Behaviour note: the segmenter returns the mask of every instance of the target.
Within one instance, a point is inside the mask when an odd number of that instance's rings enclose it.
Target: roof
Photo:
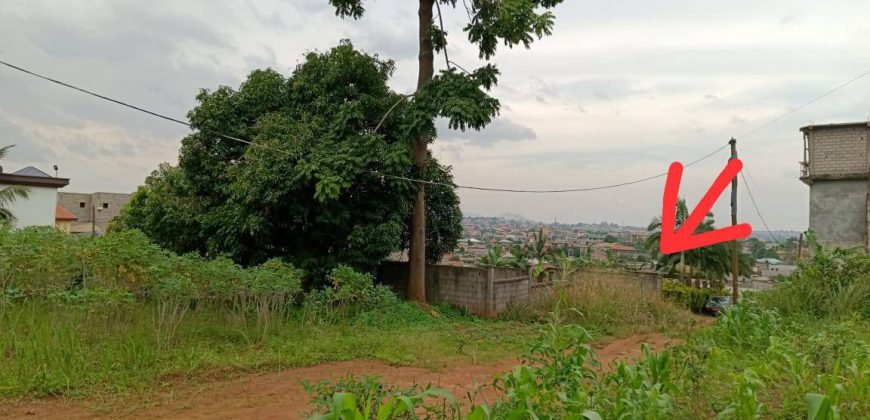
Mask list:
[[[66,209],[59,205],[56,205],[56,214],[55,221],[73,221],[78,219],[77,217]]]
[[[870,121],[865,121],[861,122],[835,123],[828,124],[810,125],[799,128],[801,129],[799,130],[805,132],[811,130],[829,128],[840,128],[852,126],[856,127],[858,126],[862,126],[866,127],[870,126]]]
[[[52,177],[40,170],[32,166],[28,166],[13,173],[13,174],[26,176],[37,177],[52,178]]]
[[[591,246],[597,249],[610,249],[614,251],[629,252],[635,252],[638,250],[635,248],[630,246],[614,243],[599,243]]]
[[[775,265],[782,264],[782,261],[778,259],[774,258],[762,258],[755,261],[758,263]]]
[[[61,178],[53,177],[32,166],[29,166],[13,173],[4,173],[0,172],[0,184],[5,185],[16,185],[51,188],[61,188],[66,186],[70,183],[68,178]]]

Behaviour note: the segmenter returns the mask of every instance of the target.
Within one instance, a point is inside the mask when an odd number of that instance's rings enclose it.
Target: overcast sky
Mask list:
[[[870,68],[870,1],[590,1],[568,0],[557,9],[554,35],[526,49],[500,50],[495,60],[503,74],[495,93],[503,103],[502,115],[484,132],[466,133],[442,131],[432,149],[441,161],[453,166],[457,184],[507,188],[545,189],[591,187],[645,177],[666,171],[672,161],[690,162],[737,137],[740,154],[751,177],[750,184],[771,229],[804,230],[808,219],[808,188],[797,179],[802,152],[801,125],[870,119],[870,76],[750,136],[743,135]],[[252,69],[271,67],[288,76],[306,51],[328,49],[347,37],[363,50],[396,60],[398,69],[392,84],[397,91],[412,92],[416,75],[416,8],[408,0],[370,0],[368,14],[360,21],[338,19],[326,0],[192,1],[73,1],[1,0],[0,13],[0,59],[173,116],[185,117],[199,89],[238,85]],[[9,171],[31,164],[48,172],[54,163],[71,182],[66,191],[132,192],[161,161],[176,162],[179,142],[188,130],[0,67],[0,144],[18,144],[3,165]],[[605,221],[643,226],[660,211],[664,177],[648,182],[606,191],[552,195],[528,195],[460,190],[463,211],[487,215],[512,211],[542,221]],[[727,161],[727,150],[685,171],[682,192],[693,207]],[[463,40],[464,10],[445,11],[451,59],[467,68],[479,65],[476,50]],[[739,218],[763,230],[743,190]],[[727,193],[713,208],[720,224],[729,221]]]

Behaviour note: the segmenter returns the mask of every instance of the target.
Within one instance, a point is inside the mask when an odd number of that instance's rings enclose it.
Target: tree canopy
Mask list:
[[[458,8],[458,0],[419,0],[412,3],[417,6],[418,33],[408,39],[418,43],[418,73],[417,88],[409,107],[416,110],[412,114],[411,135],[416,137],[411,149],[413,161],[419,172],[425,172],[428,161],[427,146],[434,138],[434,117],[439,116],[449,119],[449,127],[463,130],[467,128],[482,129],[499,111],[499,102],[487,94],[497,82],[499,72],[495,65],[489,62],[494,55],[500,42],[510,48],[519,45],[529,48],[534,41],[552,33],[555,18],[550,10],[564,0],[463,0],[462,4],[467,14],[468,22],[463,29],[469,42],[478,49],[479,58],[488,62],[470,72],[450,61],[447,52],[448,39],[440,6]],[[426,184],[418,181],[412,211],[409,236],[409,279],[406,294],[409,299],[425,302],[425,280],[426,216],[425,204]],[[366,0],[329,0],[338,16],[359,19],[365,14]],[[435,75],[435,54],[444,52],[446,68]],[[437,9],[437,23],[433,9]]]
[[[355,50],[350,42],[346,41],[326,52],[310,52],[289,78],[270,69],[253,71],[237,90],[224,85],[212,91],[202,90],[197,97],[198,105],[187,115],[197,131],[183,138],[178,167],[162,164],[135,193],[118,222],[118,227],[138,228],[162,245],[178,252],[198,252],[209,256],[228,255],[241,264],[256,264],[273,257],[283,257],[317,277],[340,263],[369,271],[390,253],[404,249],[408,240],[408,223],[415,190],[412,183],[396,177],[420,177],[444,184],[431,185],[425,202],[430,228],[427,232],[427,260],[436,261],[455,245],[461,233],[461,214],[449,167],[441,166],[431,155],[424,174],[414,170],[409,149],[422,120],[430,123],[436,115],[450,114],[426,101],[412,104],[387,86],[395,64]],[[430,92],[437,95],[443,89],[435,85]],[[225,136],[251,141],[249,145]]]

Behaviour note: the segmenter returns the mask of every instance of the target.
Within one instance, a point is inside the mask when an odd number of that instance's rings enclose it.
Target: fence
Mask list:
[[[662,284],[662,278],[658,273],[650,272],[629,271],[612,269],[583,269],[575,272],[568,276],[567,281],[572,283],[597,282],[603,282],[613,287],[620,288],[637,288],[642,291],[654,294],[661,294]],[[542,277],[543,280],[532,284],[533,288],[550,286],[559,281],[563,281],[559,277],[558,271],[550,269],[546,271]]]
[[[557,273],[548,273],[543,277],[548,280],[533,283],[530,274],[522,270],[497,268],[461,267],[441,265],[429,265],[426,269],[426,297],[428,302],[448,304],[462,308],[473,314],[490,317],[497,315],[513,303],[525,301],[534,288],[551,286],[555,281],[559,281]],[[659,274],[618,270],[594,269],[586,269],[574,273],[568,278],[568,282],[605,282],[609,287],[639,289],[647,293],[660,294],[662,282]],[[378,282],[392,286],[398,293],[404,294],[409,273],[407,262],[383,262],[378,271]]]
[[[530,278],[528,273],[522,270],[497,268],[459,267],[442,265],[428,265],[426,269],[426,300],[432,303],[445,303],[462,308],[473,314],[490,317],[495,316],[513,303],[523,301],[528,298],[530,289]],[[397,292],[404,293],[409,273],[407,263],[399,262],[383,262],[378,271],[378,282],[392,286]]]

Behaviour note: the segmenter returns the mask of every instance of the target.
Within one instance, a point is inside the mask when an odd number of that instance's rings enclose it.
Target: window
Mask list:
[[[102,203],[102,208],[104,209],[108,209],[109,205],[108,203]]]
[[[86,207],[86,203],[84,202],[79,202],[79,206],[80,208],[84,208]]]

